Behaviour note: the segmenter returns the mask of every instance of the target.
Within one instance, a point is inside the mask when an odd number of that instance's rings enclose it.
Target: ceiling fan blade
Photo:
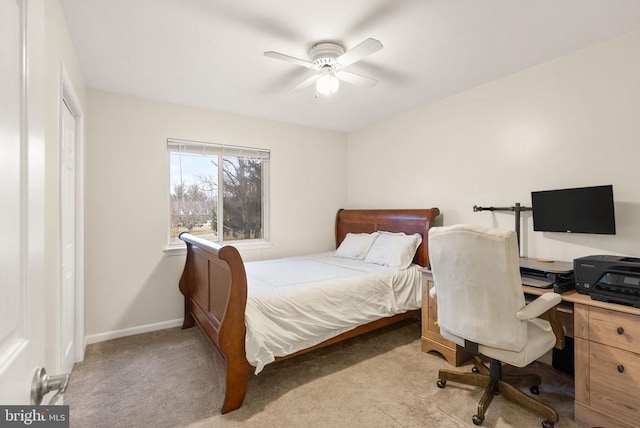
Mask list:
[[[316,73],[312,75],[296,85],[290,88],[289,91],[295,91],[306,87],[316,82],[316,81],[320,76],[321,75]]]
[[[338,63],[337,68],[345,67],[356,62],[373,53],[383,48],[383,46],[380,41],[372,38],[367,39],[338,57],[334,60]]]
[[[371,88],[377,85],[378,81],[374,79],[370,78],[354,73],[346,71],[337,71],[336,75],[338,79],[354,85],[361,87]]]
[[[267,51],[269,52],[264,52],[264,55],[271,58],[277,59],[295,64],[301,66],[308,68],[314,69],[317,67],[313,63],[293,57],[276,52],[272,51]]]

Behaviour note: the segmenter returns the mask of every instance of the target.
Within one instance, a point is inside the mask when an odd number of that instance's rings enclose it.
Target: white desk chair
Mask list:
[[[530,386],[531,393],[538,394],[541,381],[538,375],[502,376],[502,362],[519,367],[526,366],[553,348],[564,346],[564,334],[554,307],[561,301],[561,295],[548,292],[526,306],[519,268],[519,254],[515,232],[492,229],[468,225],[431,228],[429,232],[429,252],[435,287],[431,290],[432,296],[437,295],[438,321],[441,335],[475,354],[473,373],[464,373],[448,370],[439,370],[438,387],[444,388],[448,380],[486,388],[478,407],[477,413],[472,419],[475,425],[483,424],[485,413],[494,396],[498,394],[542,415],[545,419],[542,423],[543,428],[553,427],[559,419],[557,412],[514,386]],[[552,324],[537,317],[547,312]],[[480,360],[480,354],[490,360],[489,368]]]

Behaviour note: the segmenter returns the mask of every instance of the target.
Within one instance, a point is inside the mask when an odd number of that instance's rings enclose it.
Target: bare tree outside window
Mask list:
[[[224,215],[224,239],[258,239],[263,238],[262,233],[262,164],[260,160],[230,158],[224,157],[224,194],[223,203],[225,208]]]

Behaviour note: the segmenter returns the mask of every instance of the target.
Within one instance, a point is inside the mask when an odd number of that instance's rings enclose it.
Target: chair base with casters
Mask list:
[[[500,394],[505,398],[541,415],[545,418],[542,423],[542,428],[552,428],[559,420],[558,413],[553,409],[521,391],[517,386],[529,386],[532,394],[539,395],[540,376],[533,374],[511,375],[503,375],[501,362],[492,358],[488,368],[479,357],[474,357],[472,373],[464,373],[443,369],[439,370],[437,386],[443,389],[448,381],[486,388],[478,405],[477,414],[472,416],[472,420],[475,425],[481,425],[484,421],[486,411],[495,396]]]

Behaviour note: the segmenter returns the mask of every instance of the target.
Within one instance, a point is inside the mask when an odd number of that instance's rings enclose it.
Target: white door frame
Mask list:
[[[85,289],[84,284],[84,154],[85,150],[84,133],[84,111],[65,66],[61,64],[60,72],[59,111],[58,118],[60,137],[62,142],[62,109],[65,103],[76,120],[76,160],[75,171],[76,175],[75,186],[75,215],[76,219],[75,228],[75,312],[74,345],[75,362],[83,361],[84,357],[85,346],[84,321],[85,316],[84,293]],[[62,351],[60,349],[60,365],[64,364]],[[60,320],[64,319],[61,314]],[[62,278],[59,283],[62,285]],[[59,306],[62,308],[62,301]],[[65,369],[60,366],[60,370]]]

